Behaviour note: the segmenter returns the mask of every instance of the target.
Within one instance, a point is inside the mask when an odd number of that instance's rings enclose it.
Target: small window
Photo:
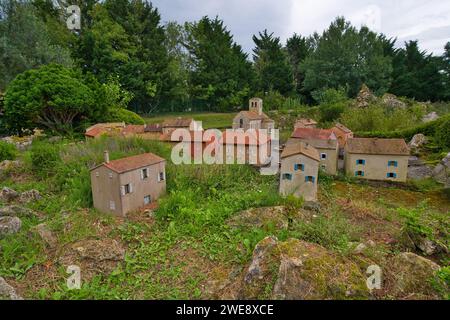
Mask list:
[[[322,153],[321,152],[320,157],[322,160],[327,159],[327,154],[326,153]]]
[[[109,204],[110,210],[115,210],[115,202],[113,201],[109,201]]]
[[[96,177],[99,177],[99,172],[98,171],[95,173]]]
[[[242,117],[239,121],[239,127],[242,128],[243,128],[244,124]]]
[[[397,176],[397,174],[395,173],[389,172],[391,173],[387,173],[387,178],[396,178]]]
[[[305,182],[310,182],[314,183],[315,181],[315,177],[311,176],[306,176],[305,178]]]
[[[363,159],[358,159],[357,161],[356,159],[356,164],[359,165],[365,165],[365,160]]]
[[[113,173],[111,172],[109,172],[108,176],[109,174],[109,178],[113,178]]]
[[[129,184],[123,185],[121,188],[121,193],[123,196],[127,194],[132,193],[132,185],[130,182]]]
[[[391,167],[397,167],[398,166],[398,162],[396,161],[388,161],[388,166]]]
[[[144,195],[144,205],[146,205],[150,204],[151,200],[151,196],[150,195],[146,195],[145,197]]]
[[[363,177],[364,175],[364,171],[356,171],[355,174],[355,176],[359,176]]]
[[[282,176],[282,179],[285,180],[292,180],[292,174],[286,173],[285,172]]]
[[[159,172],[158,179],[159,182],[162,181],[166,180],[165,179],[165,172]]]
[[[148,177],[148,168],[145,168],[141,170],[141,178],[143,179],[147,179]]]
[[[304,171],[304,164],[294,164],[294,171],[299,171],[297,170]]]

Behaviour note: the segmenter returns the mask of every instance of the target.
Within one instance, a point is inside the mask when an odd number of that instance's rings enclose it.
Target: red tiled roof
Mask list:
[[[122,134],[126,135],[127,134],[132,134],[143,133],[144,131],[144,125],[126,125],[124,129],[122,130]]]
[[[316,125],[317,123],[316,121],[310,118],[302,118],[297,120],[296,121],[296,125],[298,125],[298,124],[307,126],[308,125]]]
[[[162,127],[161,124],[157,123],[158,124],[149,124],[145,125],[144,130],[144,132],[160,132],[162,131]]]
[[[292,138],[305,139],[310,139],[329,140],[336,140],[336,137],[334,133],[331,129],[330,129],[308,128],[296,128],[291,136]]]
[[[238,130],[232,131],[233,130],[228,130],[223,133],[221,138],[218,143],[224,144],[243,145],[241,144],[248,145],[260,145],[268,143],[270,141],[270,137],[258,130],[248,130],[245,132],[242,130]]]
[[[118,173],[121,173],[137,169],[154,164],[164,161],[166,160],[152,153],[145,153],[143,154],[137,155],[119,159],[111,161],[108,163],[101,164],[112,170]]]
[[[99,127],[95,127],[91,129],[86,131],[85,134],[85,136],[90,137],[96,137],[106,132],[107,131],[103,128]]]
[[[258,113],[251,111],[241,111],[238,115],[240,114],[249,119],[250,120],[259,120],[272,121],[265,113],[261,113],[261,115],[258,114]]]

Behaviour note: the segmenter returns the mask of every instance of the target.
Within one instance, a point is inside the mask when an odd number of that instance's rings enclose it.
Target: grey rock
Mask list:
[[[32,228],[32,231],[39,235],[39,236],[45,243],[49,248],[55,248],[57,244],[57,240],[55,236],[45,223],[42,223]]]
[[[18,295],[13,287],[7,283],[4,279],[5,278],[0,277],[0,300],[6,299],[7,300],[23,300],[23,298]]]
[[[308,201],[303,204],[303,209],[310,211],[313,211],[319,213],[321,209],[321,207],[320,203],[312,201]]]
[[[439,116],[436,112],[432,112],[428,114],[423,117],[422,121],[425,122],[430,122],[438,119],[439,117]]]
[[[26,191],[21,193],[19,197],[19,201],[22,203],[27,203],[36,201],[41,199],[42,198],[38,190],[32,189],[33,190]]]
[[[405,103],[398,99],[398,97],[392,94],[387,93],[383,95],[382,100],[383,104],[390,108],[399,108],[404,109],[407,107]]]
[[[19,193],[16,191],[8,187],[3,187],[3,188],[0,193],[0,200],[7,202],[9,202],[15,200],[19,197]]]
[[[0,216],[5,216],[24,217],[31,217],[35,215],[34,211],[24,207],[16,205],[8,205],[10,206],[0,207]]]
[[[356,254],[359,254],[363,252],[366,248],[367,250],[367,245],[363,243],[361,243],[356,246],[356,248],[352,251]]]
[[[441,161],[434,169],[432,175],[433,177],[436,181],[445,185],[445,187],[450,187],[450,153],[448,153],[446,157],[444,157]]]
[[[21,228],[22,224],[21,220],[17,217],[13,217],[5,216],[4,217],[0,217],[0,237],[13,234],[18,232]]]
[[[416,149],[421,147],[426,144],[428,140],[425,136],[425,135],[419,133],[419,134],[414,135],[409,144],[408,144],[410,148]]]

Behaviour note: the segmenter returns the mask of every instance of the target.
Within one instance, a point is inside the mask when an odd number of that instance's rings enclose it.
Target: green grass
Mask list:
[[[165,120],[174,118],[179,117],[190,117],[198,121],[202,121],[203,127],[205,129],[215,128],[220,129],[231,128],[233,119],[236,115],[236,113],[188,113],[185,112],[181,113],[159,114],[152,117],[147,117],[143,119],[148,123],[160,123]]]

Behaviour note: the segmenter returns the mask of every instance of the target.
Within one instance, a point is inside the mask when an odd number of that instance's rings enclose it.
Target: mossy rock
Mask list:
[[[264,239],[256,246],[251,264],[244,278],[240,298],[245,299],[259,299],[263,298],[276,299],[299,299],[303,300],[328,299],[368,299],[369,293],[365,278],[356,264],[316,244],[306,242],[296,239],[290,239],[284,242],[279,242],[275,237],[269,237]]]

